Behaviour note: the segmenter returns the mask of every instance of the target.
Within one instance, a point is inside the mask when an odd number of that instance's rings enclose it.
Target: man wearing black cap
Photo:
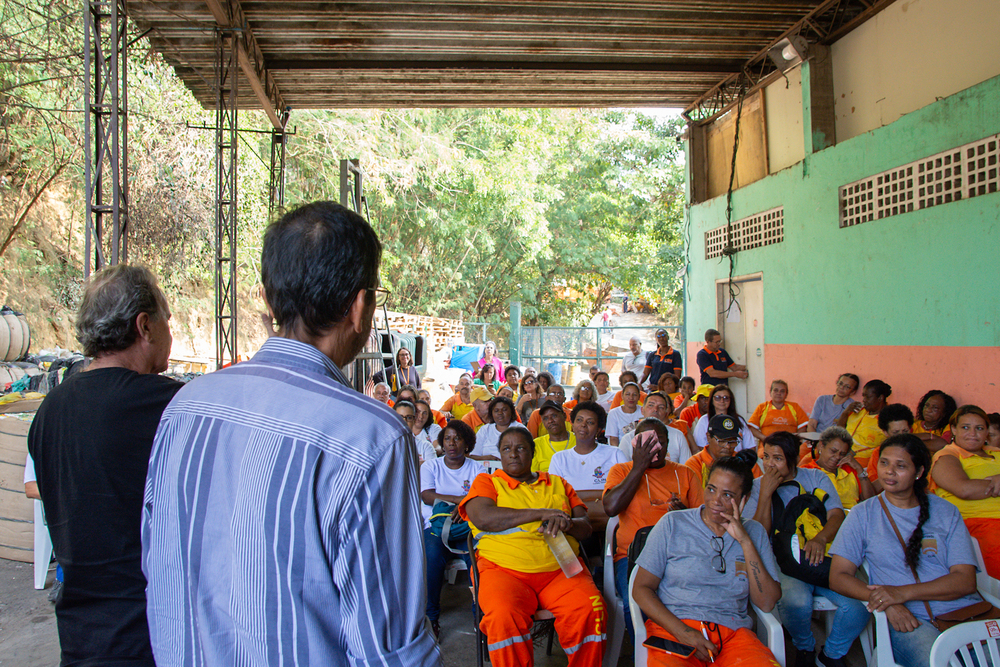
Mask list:
[[[537,411],[540,415],[542,423],[548,433],[535,439],[535,452],[532,462],[532,472],[547,472],[553,455],[557,452],[570,449],[576,446],[576,439],[574,434],[567,430],[566,415],[561,404],[553,400],[546,400]]]
[[[657,330],[655,335],[658,348],[647,355],[646,363],[640,384],[644,386],[648,377],[649,387],[653,389],[657,387],[660,376],[665,373],[672,373],[679,377],[683,375],[682,361],[680,353],[671,347],[668,332],[662,328]]]
[[[741,433],[741,424],[739,420],[727,414],[717,414],[709,420],[707,435],[707,445],[702,451],[688,459],[684,464],[690,468],[698,475],[702,482],[703,487],[707,481],[709,470],[714,462],[721,458],[734,455],[739,446]],[[759,477],[761,473],[759,466],[754,466],[754,478]]]

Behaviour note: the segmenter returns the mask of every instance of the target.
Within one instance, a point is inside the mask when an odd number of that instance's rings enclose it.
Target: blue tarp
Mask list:
[[[473,372],[472,362],[477,361],[482,358],[484,345],[461,345],[452,347],[452,352],[450,368],[457,368]]]

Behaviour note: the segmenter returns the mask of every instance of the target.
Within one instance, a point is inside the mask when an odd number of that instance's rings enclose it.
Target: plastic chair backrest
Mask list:
[[[648,650],[643,644],[647,637],[645,622],[639,605],[634,601],[633,594],[637,570],[633,570],[629,576],[628,591],[628,611],[631,615],[635,634],[634,661],[635,667],[646,667],[648,659]]]
[[[977,664],[983,667],[987,665],[1000,665],[1000,646],[997,641],[1000,637],[1000,622],[993,620],[986,620],[959,624],[941,633],[935,641],[931,649],[929,661],[931,665],[943,667],[962,667],[973,664],[972,656],[976,656]],[[989,663],[986,659],[989,654]]]

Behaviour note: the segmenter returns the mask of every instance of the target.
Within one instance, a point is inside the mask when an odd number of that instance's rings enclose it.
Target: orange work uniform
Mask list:
[[[709,472],[714,462],[707,448],[706,448],[687,459],[684,465],[691,469],[700,481],[703,489],[707,484]],[[758,463],[753,466],[753,476],[755,479],[759,477],[763,474]]]
[[[648,666],[654,667],[778,667],[778,663],[769,649],[763,645],[753,632],[745,628],[733,630],[724,626],[713,624],[708,638],[717,646],[721,646],[721,651],[709,662],[702,661],[693,656],[684,658],[655,649],[648,649]],[[652,620],[646,620],[647,636],[655,636],[674,641],[679,641]],[[680,619],[684,624],[701,632],[702,625],[699,621],[688,619]]]
[[[497,667],[533,665],[532,617],[538,608],[548,609],[555,615],[555,629],[572,667],[600,665],[606,638],[606,613],[603,599],[586,567],[574,577],[566,578],[538,529],[537,520],[500,533],[486,533],[470,523],[471,530],[479,539],[476,556],[479,573],[478,601],[483,613],[480,627],[486,635],[491,662]],[[534,483],[518,482],[499,470],[490,475],[479,474],[459,508],[462,518],[468,520],[465,505],[474,497],[490,497],[498,506],[517,509],[556,508],[571,514],[575,507],[586,507],[571,486],[561,478],[542,472]],[[566,536],[572,548],[579,548],[576,539]]]

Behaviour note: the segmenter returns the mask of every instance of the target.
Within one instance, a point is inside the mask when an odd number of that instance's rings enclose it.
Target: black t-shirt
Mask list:
[[[28,434],[28,447],[35,463],[37,481],[54,550],[64,572],[64,590],[56,610],[63,666],[104,665],[154,665],[146,616],[145,579],[141,569],[140,522],[146,475],[152,443],[163,410],[183,384],[158,375],[137,373],[123,368],[101,368],[74,375],[50,392],[39,408]]]

